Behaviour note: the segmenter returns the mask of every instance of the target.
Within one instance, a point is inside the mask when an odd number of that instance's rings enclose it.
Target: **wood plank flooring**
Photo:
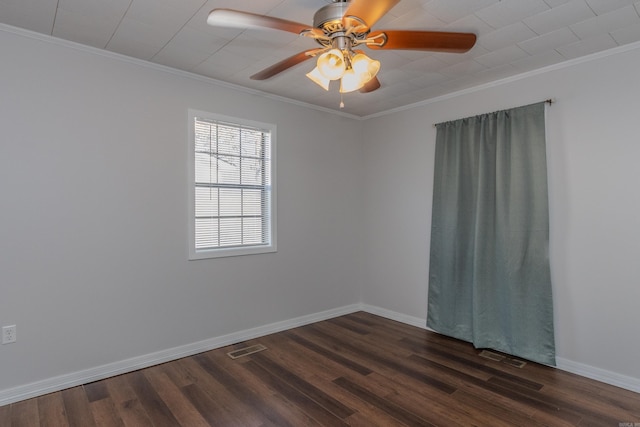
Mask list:
[[[530,362],[521,368],[484,358],[469,344],[363,312],[358,312],[193,356],[112,378],[0,407],[0,427],[35,426],[189,426],[367,426],[629,426],[640,425],[640,394],[635,393]],[[226,352],[259,343],[267,346],[266,350],[236,359],[228,358]]]

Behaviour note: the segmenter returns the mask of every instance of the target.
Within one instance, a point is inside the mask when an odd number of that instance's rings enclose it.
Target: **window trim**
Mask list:
[[[188,204],[188,230],[189,260],[194,260],[277,252],[277,221],[276,208],[277,204],[276,181],[276,125],[240,118],[192,109],[188,109],[188,193],[189,197]],[[270,180],[271,184],[270,199],[267,208],[269,212],[269,243],[257,245],[238,247],[228,247],[204,249],[196,249],[195,240],[195,118],[199,118],[261,129],[270,132],[270,167],[271,173]]]

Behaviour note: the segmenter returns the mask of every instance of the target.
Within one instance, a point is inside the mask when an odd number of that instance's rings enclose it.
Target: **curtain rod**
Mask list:
[[[543,101],[540,101],[546,103],[550,105],[554,103],[555,101],[556,100],[552,98],[548,98],[550,99],[547,99]],[[439,124],[433,124],[433,127],[435,127]],[[442,123],[444,123],[443,121]]]

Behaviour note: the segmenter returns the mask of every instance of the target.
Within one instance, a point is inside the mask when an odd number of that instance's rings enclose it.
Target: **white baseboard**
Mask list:
[[[129,372],[170,361],[255,338],[359,311],[364,311],[382,317],[427,330],[425,319],[408,315],[366,304],[354,304],[329,310],[229,334],[197,342],[92,368],[0,391],[0,406],[12,403]],[[640,379],[627,376],[562,358],[557,356],[557,368],[572,373],[636,392],[640,392]]]
[[[640,393],[640,379],[620,374],[610,371],[584,364],[559,357],[556,357],[557,368],[562,370],[595,380],[622,388],[632,391]]]
[[[0,390],[0,406],[39,396],[129,372],[218,348],[255,338],[351,313],[362,310],[361,304],[354,304],[274,323],[197,342],[100,366],[59,376],[4,390]]]
[[[640,379],[631,377],[588,365],[576,362],[560,357],[556,357],[556,368],[568,372],[632,391],[640,393]],[[426,326],[426,319],[410,316],[374,306],[362,304],[361,309],[366,312],[427,330],[432,330]]]
[[[426,320],[418,317],[411,316],[393,311],[389,310],[379,307],[366,304],[361,304],[361,310],[375,315],[406,324],[424,329],[431,330],[426,327]]]

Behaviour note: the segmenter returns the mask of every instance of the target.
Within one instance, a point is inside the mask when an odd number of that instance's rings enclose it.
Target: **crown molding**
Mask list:
[[[500,86],[535,76],[593,61],[634,50],[640,49],[640,41],[639,41],[576,58],[504,78],[446,94],[414,103],[361,117],[359,119],[366,120],[371,119],[437,103],[443,101],[474,93],[491,88]]]
[[[170,67],[131,57],[121,54],[36,32],[0,23],[0,31],[53,44],[96,55],[175,75],[218,87],[239,91],[244,93],[327,113],[359,121],[364,121],[405,111],[429,105],[496,87],[550,72],[572,67],[581,64],[634,50],[640,49],[640,41],[627,44],[588,55],[568,60],[555,64],[464,89],[403,106],[364,116],[359,116],[312,104],[227,82]]]
[[[15,35],[40,41],[87,53],[93,55],[99,56],[157,71],[163,72],[181,77],[186,78],[210,85],[242,92],[253,96],[257,96],[310,109],[332,114],[351,119],[358,120],[362,117],[351,114],[304,102],[235,84],[226,82],[194,73],[136,58],[99,48],[59,38],[53,36],[32,31],[0,23],[0,32],[10,33]]]

